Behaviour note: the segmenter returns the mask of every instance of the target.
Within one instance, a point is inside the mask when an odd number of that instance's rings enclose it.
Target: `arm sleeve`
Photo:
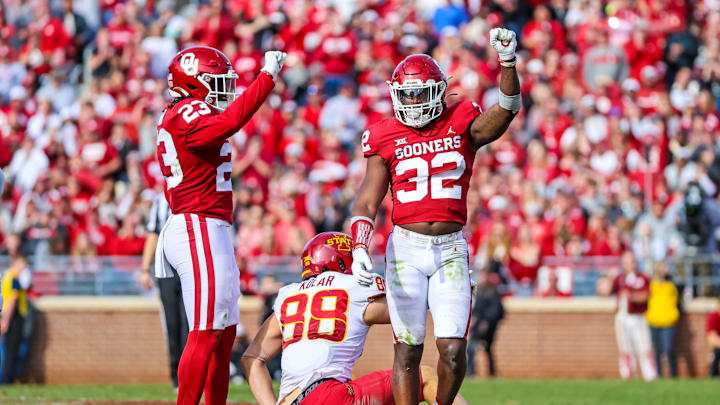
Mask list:
[[[189,149],[196,150],[221,143],[241,129],[259,108],[275,85],[273,79],[266,72],[261,72],[255,81],[226,109],[220,114],[204,116],[194,121],[195,125],[190,126],[187,131],[186,140]]]

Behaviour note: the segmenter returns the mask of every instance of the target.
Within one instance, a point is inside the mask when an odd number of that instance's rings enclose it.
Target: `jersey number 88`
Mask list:
[[[323,339],[335,342],[340,342],[344,340],[347,328],[348,293],[344,290],[335,289],[320,291],[314,294],[311,301],[308,294],[303,293],[287,297],[283,302],[280,309],[280,321],[283,333],[283,349],[289,345],[302,340],[307,322],[307,336],[308,340]],[[310,320],[306,319],[306,311],[310,300]],[[328,322],[332,322],[332,330],[327,327]]]

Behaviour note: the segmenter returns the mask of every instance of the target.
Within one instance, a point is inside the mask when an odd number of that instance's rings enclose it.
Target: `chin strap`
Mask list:
[[[172,87],[174,88],[168,90],[169,95],[174,98],[186,98],[190,96],[190,94],[184,89],[180,87]]]

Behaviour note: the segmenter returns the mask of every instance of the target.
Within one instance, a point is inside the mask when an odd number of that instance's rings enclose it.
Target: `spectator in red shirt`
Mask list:
[[[514,278],[521,283],[530,284],[534,282],[537,276],[537,272],[540,265],[541,255],[541,250],[539,245],[533,241],[531,230],[528,225],[523,225],[518,229],[517,238],[510,249],[509,256],[509,269]]]
[[[605,256],[618,256],[626,249],[621,239],[621,231],[619,227],[615,225],[610,225],[607,229],[605,236],[599,243],[592,255]]]
[[[642,69],[646,66],[652,66],[662,59],[663,54],[662,41],[657,37],[650,37],[646,27],[639,25],[631,34],[631,39],[625,45],[625,50],[630,68],[630,78],[640,79]]]
[[[326,81],[324,90],[326,95],[330,97],[335,95],[353,68],[355,55],[357,50],[357,45],[353,34],[347,28],[339,16],[335,14],[332,21],[329,25],[329,32],[324,36],[317,49],[317,58],[322,63],[324,71],[326,75],[325,79]]]
[[[319,88],[315,85],[309,85],[307,91],[306,100],[306,104],[299,109],[299,116],[316,129],[319,129],[319,118],[322,111],[324,100]]]
[[[191,33],[189,40],[203,45],[221,49],[225,43],[233,38],[233,23],[228,13],[223,11],[223,1],[219,0],[212,0],[209,6],[201,7],[197,15],[193,20],[196,21]]]
[[[48,7],[43,1],[34,7],[34,19],[30,25],[30,29],[40,31],[40,40],[39,49],[47,56],[58,50],[64,50],[71,43],[71,39],[65,30],[62,21],[52,16]]]
[[[562,53],[566,52],[565,34],[562,25],[557,21],[553,20],[549,8],[543,4],[534,8],[533,15],[533,20],[529,21],[524,27],[521,36],[523,45],[531,51],[533,57],[540,57],[550,49],[554,49]]]
[[[136,30],[126,18],[125,7],[122,3],[115,6],[113,19],[110,22],[107,27],[109,41],[110,45],[118,51],[122,51],[124,47],[125,47],[133,41]]]
[[[142,254],[145,241],[145,236],[138,236],[136,230],[138,229],[139,219],[136,215],[133,214],[124,220],[122,227],[118,229],[116,238],[112,240],[110,248],[113,255],[132,255],[136,256]]]
[[[720,377],[720,297],[717,301],[717,306],[715,311],[709,314],[708,314],[706,322],[706,333],[708,345],[712,351],[712,358],[709,370],[709,376],[714,377]]]
[[[660,103],[660,99],[662,92],[658,87],[660,83],[660,75],[656,67],[648,65],[641,69],[640,73],[642,86],[641,87],[637,94],[637,103],[644,113],[649,114],[654,113]]]
[[[78,227],[73,230],[74,238],[72,238],[71,251],[85,250],[84,240],[80,239],[82,234],[86,234],[89,241],[97,255],[109,255],[113,254],[113,241],[115,237],[115,230],[108,225],[99,222],[98,215],[94,210],[90,210],[87,217],[86,225],[83,227]]]
[[[239,47],[232,57],[228,52],[225,52],[228,57],[231,58],[233,67],[238,75],[237,87],[247,87],[257,76],[262,65],[262,58],[263,54],[257,50],[254,45],[254,37],[250,36],[243,36],[239,42]],[[234,43],[230,42],[227,44],[234,44]]]
[[[83,190],[81,185],[77,178],[70,176],[67,183],[67,194],[71,211],[77,222],[82,226],[84,226],[86,217],[91,209],[91,196]]]
[[[259,185],[265,193],[267,191],[268,183],[272,171],[271,162],[273,153],[264,147],[264,143],[262,138],[258,136],[254,136],[248,140],[245,146],[237,155],[238,157],[233,164],[233,175],[239,175],[243,183]]]
[[[114,176],[122,163],[119,157],[117,150],[111,142],[102,139],[98,129],[95,129],[83,137],[78,149],[78,155],[81,159],[82,163],[81,171],[87,176],[92,179],[90,183],[95,184],[101,179],[106,179]]]

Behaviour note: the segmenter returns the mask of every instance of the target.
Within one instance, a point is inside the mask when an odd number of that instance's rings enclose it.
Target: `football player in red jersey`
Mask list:
[[[389,85],[395,116],[372,125],[362,136],[362,149],[367,159],[367,171],[352,210],[351,229],[353,241],[353,273],[359,284],[368,285],[371,281],[372,264],[368,253],[376,212],[390,185],[393,202],[392,220],[395,226],[387,244],[386,257],[387,298],[396,343],[393,371],[393,389],[396,403],[402,405],[416,404],[419,380],[418,367],[422,355],[428,307],[433,317],[435,337],[440,356],[438,363],[439,385],[436,400],[437,404],[451,404],[458,391],[466,370],[466,336],[470,317],[471,297],[467,244],[460,232],[467,219],[466,200],[475,153],[480,147],[497,139],[503,134],[521,107],[520,84],[515,68],[515,33],[502,27],[490,30],[490,43],[498,53],[502,68],[499,92],[499,103],[483,113],[475,103],[464,101],[450,108],[445,105],[446,75],[436,61],[427,55],[410,55],[396,67]]]
[[[227,399],[230,355],[239,316],[237,301],[240,295],[239,275],[229,231],[232,222],[231,145],[226,140],[242,128],[264,101],[274,86],[273,78],[280,72],[286,56],[283,52],[273,51],[265,53],[265,64],[257,78],[241,95],[235,93],[236,76],[227,57],[216,49],[205,47],[191,47],[178,53],[170,64],[168,77],[169,91],[174,100],[163,113],[158,124],[157,155],[166,183],[166,194],[172,213],[160,233],[156,253],[156,277],[172,277],[170,266],[176,270],[180,279],[184,304],[190,330],[178,370],[179,387],[177,404],[198,404],[204,388],[205,404],[225,404]]]
[[[320,405],[324,404],[341,405],[365,404],[370,405],[394,405],[390,370],[378,371],[352,380],[352,371],[356,360],[362,354],[364,343],[371,325],[390,323],[388,308],[384,295],[385,289],[382,277],[374,274],[372,287],[368,288],[358,285],[351,274],[352,255],[351,250],[352,241],[348,234],[325,232],[316,236],[306,244],[302,254],[302,281],[285,286],[279,292],[273,307],[274,312],[263,324],[243,356],[242,363],[251,389],[259,405]],[[438,381],[434,368],[421,366],[422,382],[419,398],[434,398]],[[282,352],[282,376],[277,400],[265,362]],[[458,395],[455,405],[467,405],[464,399]]]

